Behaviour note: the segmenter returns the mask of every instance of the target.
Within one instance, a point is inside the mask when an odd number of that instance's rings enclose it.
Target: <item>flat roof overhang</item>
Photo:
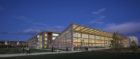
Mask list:
[[[106,32],[92,28],[80,25],[77,24],[73,24],[73,31],[75,32],[79,32],[89,34],[95,35],[99,36],[108,37],[112,38],[113,34],[111,33]]]

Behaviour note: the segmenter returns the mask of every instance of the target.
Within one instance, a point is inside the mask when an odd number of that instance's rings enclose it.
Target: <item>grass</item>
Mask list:
[[[61,54],[57,54],[43,55],[29,56],[24,56],[14,57],[0,58],[1,59],[140,59],[140,53],[113,53],[101,51],[93,51],[91,52],[83,52],[75,53]]]
[[[20,53],[24,53],[23,49],[19,48],[0,48],[0,54],[11,54]],[[52,50],[39,49],[31,49],[31,53],[38,52],[50,52]]]
[[[60,54],[56,54],[42,55],[28,56],[22,56],[14,57],[0,58],[1,59],[140,59],[140,53],[137,51],[140,51],[139,49],[136,51],[129,53],[131,52],[127,52],[131,50],[129,49],[118,49],[116,50],[112,49],[108,49],[106,50],[97,51],[83,52],[74,53]],[[38,52],[36,51],[41,52],[45,52],[42,50],[34,50],[31,52],[35,51],[33,52]]]
[[[0,48],[0,54],[6,54],[19,53],[23,53],[22,50],[23,49],[11,48]]]

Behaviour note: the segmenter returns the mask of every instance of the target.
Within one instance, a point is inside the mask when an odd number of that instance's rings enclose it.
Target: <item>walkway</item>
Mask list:
[[[24,56],[37,55],[50,54],[59,54],[66,53],[70,53],[83,52],[81,51],[63,51],[59,52],[44,52],[32,53],[28,54],[24,53],[18,54],[0,54],[0,57],[11,57],[20,56]],[[92,48],[87,51],[94,51],[92,50],[96,51],[94,50],[100,50],[107,49],[109,48]]]
[[[50,54],[57,54],[68,53],[72,53],[81,52],[79,51],[63,51],[59,52],[45,52],[35,53],[25,54],[27,53],[15,54],[0,54],[0,57],[11,57],[20,56],[24,56],[37,55]]]

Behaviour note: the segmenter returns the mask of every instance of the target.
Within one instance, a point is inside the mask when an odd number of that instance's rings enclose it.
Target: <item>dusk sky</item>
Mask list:
[[[118,32],[123,35],[127,36],[131,36],[133,35],[138,37],[139,39],[140,37],[140,0],[0,0],[0,40],[13,40],[20,41],[18,40],[24,41],[28,40],[30,38],[34,35],[39,32],[48,30],[57,31],[61,32],[62,31],[69,25],[72,23],[80,24],[86,26],[109,32]],[[140,39],[139,42],[140,44]]]

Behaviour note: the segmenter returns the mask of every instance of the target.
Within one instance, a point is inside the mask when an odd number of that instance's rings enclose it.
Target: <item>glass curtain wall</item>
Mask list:
[[[111,38],[100,36],[88,34],[78,32],[74,32],[73,35],[73,47],[75,48],[88,47],[109,47],[111,43],[110,41],[113,39]]]
[[[52,44],[57,48],[61,49],[65,49],[67,48],[71,49],[75,48],[74,49],[87,47],[90,48],[110,48],[112,38],[112,34],[110,33],[105,32],[98,30],[83,26],[75,24],[73,24],[71,25],[60,34],[60,36],[58,36],[54,42],[56,42]]]
[[[64,49],[65,50],[66,49],[71,50],[73,48],[72,43],[73,45],[72,38],[72,26],[70,26],[65,30],[63,30],[65,31],[61,33],[60,36],[56,37],[56,39],[53,43],[53,47],[60,49]]]

